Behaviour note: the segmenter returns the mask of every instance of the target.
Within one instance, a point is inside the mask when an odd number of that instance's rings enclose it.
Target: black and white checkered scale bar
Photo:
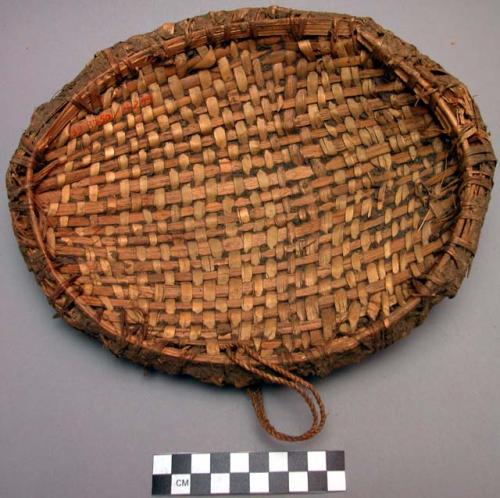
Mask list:
[[[344,451],[288,451],[286,452],[231,452],[209,453],[186,453],[154,455],[152,496],[179,495],[257,494],[277,494],[346,491],[346,484]]]

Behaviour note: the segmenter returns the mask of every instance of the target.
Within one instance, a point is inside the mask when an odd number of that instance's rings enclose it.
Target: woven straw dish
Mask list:
[[[326,411],[314,387],[302,378],[311,374],[325,376],[337,367],[353,363],[406,335],[443,296],[454,296],[467,272],[476,249],[491,190],[495,159],[486,129],[467,88],[437,64],[370,19],[336,14],[302,12],[273,7],[212,13],[173,24],[168,23],[149,34],[134,37],[101,52],[53,100],[37,109],[12,159],[7,179],[13,227],[25,260],[57,313],[73,326],[96,337],[116,355],[171,374],[182,373],[219,385],[247,386],[260,423],[276,438],[291,441],[308,439],[322,429]],[[273,427],[266,417],[258,384],[261,380],[293,387],[311,407],[312,427],[302,435],[285,435]]]

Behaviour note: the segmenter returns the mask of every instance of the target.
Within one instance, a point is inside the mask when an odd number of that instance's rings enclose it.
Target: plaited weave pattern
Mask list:
[[[241,345],[268,361],[302,375],[329,373],[333,368],[356,361],[404,336],[442,296],[455,294],[474,254],[491,189],[495,159],[479,112],[465,87],[435,63],[368,18],[267,8],[214,13],[163,27],[100,52],[89,66],[50,103],[37,110],[13,160],[7,177],[13,223],[23,254],[54,307],[72,325],[96,336],[116,354],[170,373],[187,373],[208,382],[241,386],[253,383],[258,377],[232,360],[228,350]]]

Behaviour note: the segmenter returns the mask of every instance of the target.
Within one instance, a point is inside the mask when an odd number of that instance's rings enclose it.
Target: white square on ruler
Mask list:
[[[192,454],[191,459],[191,473],[194,474],[210,473],[210,456],[209,452],[204,454]]]
[[[288,471],[288,454],[285,452],[269,452],[269,471],[273,472]]]
[[[230,453],[230,473],[236,473],[238,472],[243,473],[249,473],[249,453]]]
[[[190,494],[190,474],[172,474],[171,489],[171,494],[174,495]]]
[[[171,474],[172,454],[168,454],[166,455],[154,455],[153,460],[153,475]]]
[[[210,489],[211,494],[226,494],[230,492],[230,477],[229,473],[215,473],[211,475],[211,491]]]
[[[308,492],[308,473],[305,471],[293,471],[289,473],[289,492]]]
[[[269,493],[269,474],[266,472],[253,472],[249,474],[249,485],[250,493]]]
[[[326,451],[308,451],[307,455],[308,463],[308,471],[327,471],[326,462]]]
[[[346,491],[346,480],[345,471],[327,471],[327,485],[328,491]]]

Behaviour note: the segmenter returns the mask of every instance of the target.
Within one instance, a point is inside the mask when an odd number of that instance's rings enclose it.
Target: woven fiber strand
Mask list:
[[[7,181],[14,230],[26,261],[55,310],[71,325],[96,337],[115,354],[169,373],[184,373],[213,384],[251,385],[261,379],[293,386],[311,406],[316,396],[298,376],[328,374],[332,369],[357,361],[407,334],[442,297],[455,295],[474,255],[491,191],[495,160],[486,129],[467,89],[440,66],[368,18],[295,11],[274,7],[213,13],[162,27],[99,52],[90,64],[50,102],[38,108],[11,161]],[[255,390],[251,397],[262,421],[265,415]],[[312,415],[319,432],[325,414]]]

